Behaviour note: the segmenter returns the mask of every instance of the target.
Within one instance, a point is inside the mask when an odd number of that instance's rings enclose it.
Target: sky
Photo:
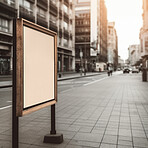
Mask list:
[[[129,45],[135,44],[139,44],[139,35],[140,29],[142,26],[143,25],[142,16],[143,11],[142,10],[142,0],[105,0],[107,8],[108,20],[110,22],[114,21],[115,23],[115,27],[117,32],[118,38],[118,53],[121,58],[125,60],[128,58],[128,49]]]

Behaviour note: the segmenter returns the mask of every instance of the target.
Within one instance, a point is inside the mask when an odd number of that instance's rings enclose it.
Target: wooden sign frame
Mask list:
[[[19,117],[29,113],[40,109],[54,104],[57,102],[57,35],[56,33],[38,25],[28,21],[24,19],[16,19],[15,23],[14,24],[14,31],[15,29],[14,36],[14,54],[13,52],[14,58],[14,62],[13,79],[13,83],[14,87],[13,91],[15,98],[16,99],[12,101],[16,101],[16,116]],[[52,89],[53,98],[50,98],[48,101],[48,98],[42,101],[27,107],[24,107],[24,103],[25,97],[24,98],[25,89],[24,91],[25,85],[25,80],[24,82],[25,76],[25,72],[24,68],[25,63],[23,62],[26,62],[24,58],[25,49],[24,48],[24,33],[24,28],[28,28],[36,32],[36,31],[42,34],[45,34],[47,39],[49,35],[50,38],[53,37],[54,43],[52,43],[54,47],[54,49],[48,49],[50,50],[54,50],[54,64],[52,74],[52,78],[53,76],[54,80],[52,80],[53,86],[50,83],[51,87],[49,88],[53,87]],[[41,52],[44,52],[45,51],[42,49],[40,49],[44,51]],[[42,72],[46,73],[46,71],[44,71]],[[34,98],[29,98],[30,100]],[[51,93],[50,91],[49,89],[49,93]],[[48,60],[47,57],[46,60]],[[42,74],[41,77],[43,77]],[[37,90],[35,91],[40,91],[38,90]],[[34,92],[32,93],[37,93],[35,92]],[[32,59],[34,58],[33,56]],[[50,62],[50,57],[49,60]],[[47,83],[49,82],[48,80]]]

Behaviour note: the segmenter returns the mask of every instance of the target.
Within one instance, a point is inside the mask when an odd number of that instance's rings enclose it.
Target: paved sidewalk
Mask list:
[[[98,75],[105,74],[108,72],[87,72],[86,74],[82,73],[69,73],[71,74],[66,73],[61,75],[61,76],[60,78],[58,73],[58,81],[61,81],[66,80],[79,78],[93,76]]]
[[[59,79],[59,74],[57,75],[58,79],[58,81],[61,81],[66,80],[79,78],[93,76],[97,75],[106,74],[106,72],[87,72],[85,76],[83,72],[82,75],[79,73],[68,73],[62,74],[62,75]],[[12,86],[12,77],[13,76],[9,75],[4,76],[6,75],[2,76],[4,75],[0,76],[0,88],[7,87],[8,87]]]
[[[58,94],[58,102],[56,105],[56,121],[57,133],[63,133],[64,137],[64,142],[61,144],[43,144],[43,138],[50,130],[50,107],[48,107],[33,113],[20,118],[20,132],[19,130],[20,138],[20,148],[148,148],[148,82],[141,82],[141,74],[126,74],[124,75],[118,75],[111,77],[105,79],[89,85],[72,89],[66,92],[62,92]],[[11,108],[8,109],[0,110],[0,148],[11,148]]]

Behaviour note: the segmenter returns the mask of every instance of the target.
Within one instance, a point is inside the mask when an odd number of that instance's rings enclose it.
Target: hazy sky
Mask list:
[[[139,44],[139,35],[140,29],[142,26],[142,0],[105,0],[106,2],[108,17],[108,21],[115,21],[115,27],[117,31],[118,39],[118,48],[119,54],[123,60],[128,58],[128,49],[129,45],[135,44]]]

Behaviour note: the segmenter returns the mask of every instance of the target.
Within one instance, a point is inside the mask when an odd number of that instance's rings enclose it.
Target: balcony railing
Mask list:
[[[69,18],[68,14],[64,12],[64,22],[65,20],[68,24],[69,22]]]
[[[49,7],[51,15],[52,14],[55,16],[59,15],[58,14],[56,3],[55,5],[51,0]]]
[[[30,2],[34,4],[35,2],[35,0],[27,0]]]
[[[0,2],[4,3],[12,7],[15,7],[15,0],[0,0]]]
[[[37,0],[37,5],[42,8],[42,9],[47,10],[48,5],[48,1],[46,0]]]
[[[47,28],[47,23],[46,18],[41,16],[38,14],[37,15],[37,24],[38,24],[42,26]]]
[[[68,29],[67,31],[64,27],[64,37],[65,39],[69,39],[69,34]]]
[[[51,21],[50,22],[50,27],[49,28],[53,31],[57,32],[57,25]]]
[[[23,18],[24,18],[33,22],[35,22],[35,17],[33,15],[33,11],[30,9],[20,6],[20,12],[19,10],[20,14],[20,17]]]
[[[0,31],[0,42],[12,44],[12,35],[8,35],[4,33],[1,33]]]

